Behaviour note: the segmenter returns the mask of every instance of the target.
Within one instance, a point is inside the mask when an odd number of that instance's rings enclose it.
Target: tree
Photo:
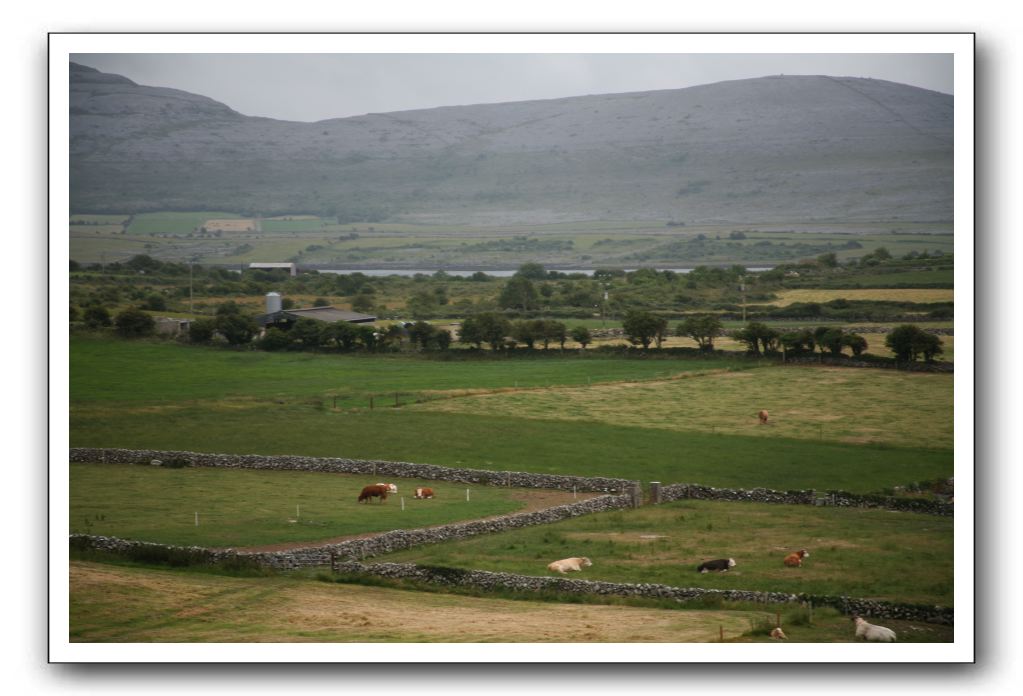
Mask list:
[[[152,311],[167,311],[167,306],[165,296],[155,293],[151,293],[144,298],[143,305],[144,308]]]
[[[634,345],[641,345],[645,349],[666,330],[667,320],[645,311],[630,310],[626,315],[623,321],[623,328],[627,339]]]
[[[779,337],[779,341],[787,352],[797,355],[808,352],[813,352],[815,347],[814,337],[812,332],[805,328],[804,330],[784,333]]]
[[[189,326],[189,340],[193,343],[208,343],[212,341],[216,328],[216,323],[213,319],[205,318],[200,318],[191,322]]]
[[[271,327],[266,332],[262,339],[257,343],[259,348],[266,351],[276,351],[283,350],[289,347],[292,342],[292,340],[288,332],[276,327]]]
[[[242,345],[250,342],[257,331],[255,323],[250,318],[243,316],[239,313],[229,313],[221,315],[216,318],[216,328],[225,338],[230,345]]]
[[[314,299],[312,306],[315,307],[326,307],[330,306],[330,302],[325,298],[321,297],[318,297]]]
[[[547,272],[543,265],[535,262],[528,262],[520,265],[515,275],[524,278],[532,280],[544,280],[547,276]]]
[[[537,330],[537,320],[520,320],[511,323],[510,335],[517,341],[526,345],[527,349],[533,349],[535,342],[539,336]]]
[[[215,317],[221,317],[231,315],[241,315],[242,311],[242,307],[232,300],[231,300],[218,304],[215,311]]]
[[[760,322],[749,322],[747,326],[734,334],[734,338],[740,342],[746,344],[749,352],[759,356],[762,347],[764,354],[776,349],[779,339],[779,332]]]
[[[485,340],[482,333],[482,327],[476,316],[470,316],[462,321],[459,332],[459,342],[469,345],[473,345],[478,349],[482,349],[482,344]]]
[[[110,326],[111,322],[110,314],[106,308],[98,305],[93,305],[86,308],[84,312],[84,321],[86,326],[91,329]]]
[[[567,328],[565,324],[561,322],[553,320],[546,320],[544,323],[544,348],[546,349],[549,341],[553,341],[559,344],[560,349],[564,350],[564,344],[568,337],[567,332]]]
[[[941,339],[937,336],[927,332],[914,325],[901,325],[888,333],[885,339],[885,344],[895,355],[897,361],[915,361],[919,357],[923,357],[925,361],[931,362],[935,356],[943,352]]]
[[[713,351],[713,339],[721,334],[723,328],[720,319],[714,315],[694,315],[689,317],[678,326],[676,333],[680,336],[687,336],[696,341],[701,351]]]
[[[316,320],[305,317],[300,317],[288,331],[292,342],[301,343],[304,348],[309,349],[318,347],[321,343],[325,342],[323,334],[324,324]]]
[[[526,311],[539,308],[538,294],[534,285],[528,277],[516,275],[510,278],[498,298],[498,305],[503,308],[512,308]]]
[[[829,350],[833,355],[837,355],[841,354],[843,344],[844,333],[841,328],[831,327],[818,327],[814,333],[815,340],[820,349],[822,356],[825,349]]]
[[[854,356],[860,356],[865,351],[868,346],[866,339],[861,336],[861,335],[853,333],[848,333],[843,335],[843,345],[848,346],[851,350]]]
[[[135,307],[130,307],[116,315],[114,322],[117,334],[125,338],[134,338],[149,335],[155,332],[155,322],[152,317],[140,309]]]
[[[379,338],[374,326],[365,324],[355,324],[354,327],[356,332],[356,336],[359,342],[369,351],[375,351],[379,342]]]
[[[829,253],[822,254],[817,257],[817,262],[822,266],[829,268],[834,268],[838,266],[838,262],[837,255],[833,252],[827,252]]]
[[[446,350],[449,348],[452,341],[452,335],[448,330],[442,329],[435,329],[433,340],[439,350]]]
[[[333,342],[335,346],[338,350],[349,351],[353,349],[359,338],[359,334],[354,325],[344,321],[339,321],[324,325],[320,330],[319,338],[322,343]]]
[[[362,292],[353,297],[351,304],[352,312],[368,313],[372,311],[374,304],[372,295]]]
[[[423,350],[427,349],[434,335],[435,330],[433,326],[427,322],[423,321],[417,321],[408,329],[410,340],[414,343],[418,343]]]
[[[510,330],[510,324],[509,320],[502,316],[495,313],[480,313],[476,318],[480,322],[481,330],[485,342],[490,343],[492,350],[496,351],[503,346],[505,338],[508,334]]]
[[[588,328],[584,326],[576,326],[571,331],[571,336],[573,340],[581,345],[584,351],[586,346],[592,343],[592,337]]]

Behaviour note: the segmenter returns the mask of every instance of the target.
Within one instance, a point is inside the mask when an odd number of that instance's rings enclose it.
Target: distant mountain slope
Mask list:
[[[125,78],[71,64],[71,207],[75,212],[168,209],[224,209],[263,214],[310,212],[340,215],[342,221],[387,219],[455,223],[550,222],[573,219],[634,219],[750,223],[844,220],[952,220],[952,96],[880,80],[819,76],[782,76],[733,81],[682,89],[483,105],[455,106],[300,123],[244,116],[213,100],[177,90],[140,86]]]

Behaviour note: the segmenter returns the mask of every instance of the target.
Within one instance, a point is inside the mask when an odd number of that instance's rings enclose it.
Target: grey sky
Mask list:
[[[312,121],[363,114],[443,106],[555,98],[580,95],[678,88],[721,81],[777,74],[822,74],[883,79],[953,94],[953,56],[949,54],[407,54],[199,54],[120,54],[72,54],[72,61],[129,78],[140,84],[180,89],[213,98],[246,115],[298,121]]]

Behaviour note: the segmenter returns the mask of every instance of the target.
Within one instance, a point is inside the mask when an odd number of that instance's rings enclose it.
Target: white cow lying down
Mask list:
[[[552,562],[548,566],[548,570],[558,572],[563,574],[569,571],[581,571],[582,568],[591,566],[592,562],[587,557],[573,557]]]
[[[857,616],[852,618],[855,625],[855,632],[856,638],[862,638],[868,641],[881,642],[896,642],[896,635],[892,630],[882,626],[871,624]]]

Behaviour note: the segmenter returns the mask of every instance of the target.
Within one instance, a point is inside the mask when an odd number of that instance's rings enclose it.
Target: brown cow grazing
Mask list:
[[[362,489],[357,502],[369,501],[372,497],[380,497],[381,503],[386,500],[387,496],[390,491],[389,486],[385,484],[367,485]]]
[[[758,415],[759,423],[763,425],[768,423],[769,414],[767,410],[760,410],[757,415]]]
[[[425,499],[434,497],[434,493],[432,488],[424,487],[419,487],[421,488],[416,488],[416,492],[414,497],[418,499]]]
[[[805,550],[799,550],[788,555],[783,559],[783,563],[787,566],[792,567],[801,567],[803,558],[808,557],[809,553]]]

